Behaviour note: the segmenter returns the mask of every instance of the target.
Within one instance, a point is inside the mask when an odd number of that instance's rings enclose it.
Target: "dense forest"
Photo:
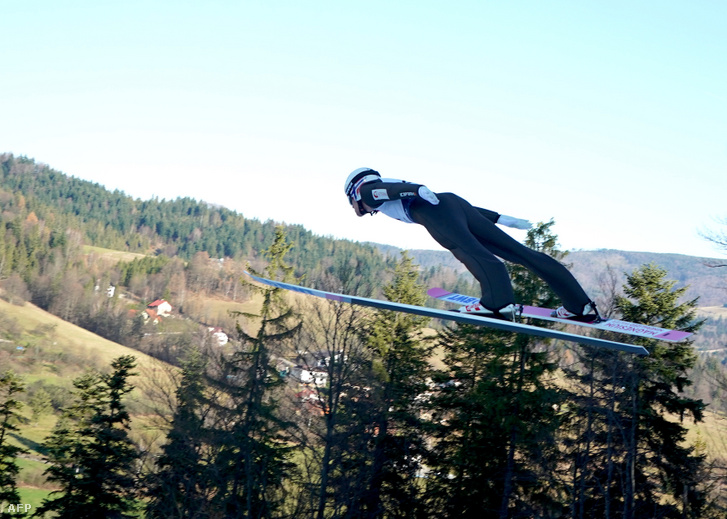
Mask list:
[[[0,154],[0,205],[3,211],[3,220],[15,227],[13,233],[17,241],[21,225],[40,221],[48,234],[47,245],[54,248],[70,229],[85,243],[116,250],[157,254],[189,260],[198,252],[205,252],[212,258],[250,259],[270,245],[276,224],[246,218],[235,212],[186,198],[171,200],[136,200],[119,191],[110,192],[98,184],[73,178],[26,158]],[[351,257],[358,258],[360,273],[369,281],[375,280],[376,273],[384,268],[384,262],[373,246],[360,244],[345,240],[336,240],[317,236],[298,225],[287,225],[286,234],[296,245],[289,258],[299,272],[311,273]]]
[[[448,266],[419,268],[409,254],[385,255],[372,245],[318,237],[300,227],[263,223],[189,199],[141,201],[62,174],[25,157],[0,156],[0,297],[20,306],[29,301],[69,322],[164,361],[170,378],[157,388],[160,440],[155,446],[132,435],[134,422],[148,418],[128,408],[129,396],[140,378],[134,356],[121,356],[104,368],[87,369],[67,389],[24,380],[22,356],[34,354],[35,343],[19,335],[19,324],[0,317],[0,518],[8,515],[8,504],[19,503],[17,484],[25,448],[13,442],[24,406],[52,413],[56,424],[37,450],[45,462],[45,484],[53,490],[34,511],[36,517],[263,518],[482,518],[571,517],[642,518],[725,517],[724,461],[700,439],[686,439],[690,424],[702,423],[709,408],[691,388],[698,359],[693,344],[633,339],[651,352],[644,358],[468,326],[448,326],[417,317],[322,301],[295,300],[279,290],[242,282],[247,267],[273,278],[295,280],[326,289],[420,305],[426,302],[425,287],[434,284],[464,292],[474,291],[469,277]],[[696,331],[706,326],[696,315],[696,302],[658,265],[646,264],[632,270],[605,298],[608,310],[631,321]],[[519,301],[542,306],[557,304],[553,292],[524,268],[508,265]],[[550,222],[528,231],[527,245],[563,260]],[[173,314],[156,325],[149,304],[161,298],[174,303]],[[225,329],[232,339],[223,348],[208,331]],[[725,381],[715,374],[712,395],[727,389]],[[210,308],[221,301],[234,312],[213,313]],[[100,248],[125,252],[106,260]],[[718,361],[710,373],[721,373]]]
[[[180,313],[206,324],[234,329],[234,319],[207,316],[204,300],[208,296],[237,301],[243,301],[249,295],[239,282],[246,265],[260,266],[260,252],[271,245],[278,224],[245,218],[240,214],[189,199],[141,201],[133,199],[118,191],[110,192],[97,184],[70,177],[27,158],[3,154],[0,159],[0,283],[9,298],[29,301],[69,321],[122,344],[138,347],[137,335],[129,331],[133,326],[128,314],[129,300],[136,302],[136,310],[143,310],[147,304],[159,298],[169,298]],[[317,236],[298,225],[284,225],[285,234],[294,246],[287,256],[297,275],[308,285],[325,282],[332,273],[350,269],[361,285],[374,293],[391,274],[396,257],[383,257],[375,246]],[[425,274],[428,281],[465,291],[472,290],[472,279],[449,268],[431,268]],[[87,246],[139,253],[144,257],[110,264]],[[109,285],[125,287],[109,300],[102,295]]]

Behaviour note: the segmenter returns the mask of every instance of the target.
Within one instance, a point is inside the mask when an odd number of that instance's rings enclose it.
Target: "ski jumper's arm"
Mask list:
[[[511,217],[506,215],[502,215],[496,212],[486,209],[475,207],[476,210],[483,216],[494,223],[513,228],[525,230],[531,228],[532,224],[527,220]]]
[[[395,182],[383,181],[369,182],[360,187],[360,192],[361,200],[367,205],[374,209],[379,208],[383,203],[391,201],[421,198],[434,205],[439,203],[436,195],[423,185],[400,181]]]
[[[474,208],[483,216],[489,220],[494,223],[497,223],[501,215],[497,212],[482,208],[478,207]]]
[[[401,181],[394,181],[386,179],[379,181],[369,182],[361,186],[358,194],[363,202],[374,210],[379,209],[385,202],[400,201],[410,201],[416,198],[420,198],[434,205],[440,204],[436,194],[423,185]],[[483,216],[494,223],[520,229],[527,229],[531,227],[530,222],[500,214],[494,211],[479,207],[475,209]]]

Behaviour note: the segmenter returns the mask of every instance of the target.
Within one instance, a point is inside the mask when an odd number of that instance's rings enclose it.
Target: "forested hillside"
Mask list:
[[[721,435],[707,441],[700,434],[706,410],[700,393],[688,392],[698,357],[691,342],[673,344],[634,338],[651,352],[648,358],[564,344],[472,326],[432,327],[425,318],[289,296],[276,289],[247,284],[243,272],[248,263],[268,277],[291,280],[305,273],[303,283],[358,295],[371,295],[409,304],[426,304],[425,288],[434,284],[472,294],[476,289],[457,265],[438,262],[434,251],[420,252],[421,267],[406,253],[383,254],[376,246],[315,236],[303,228],[247,219],[240,214],[189,199],[141,201],[62,174],[29,159],[1,155],[0,186],[0,295],[15,311],[0,320],[0,356],[12,370],[0,367],[0,469],[0,504],[18,501],[16,485],[42,487],[44,502],[35,512],[72,517],[208,517],[327,518],[722,517],[726,509],[721,491],[725,476]],[[608,309],[630,320],[699,332],[703,325],[685,288],[672,282],[665,269],[651,263],[637,266],[623,277]],[[168,381],[148,393],[145,412],[126,398],[138,380],[155,381],[153,376],[138,377],[135,358],[125,353],[103,366],[59,352],[53,327],[27,326],[22,309],[27,300],[68,322],[170,364]],[[545,307],[558,304],[552,291],[525,269],[509,264],[518,301]],[[548,223],[529,230],[526,244],[567,262]],[[727,385],[719,378],[699,390],[718,399]],[[44,437],[17,434],[17,423],[29,430],[43,422]],[[130,434],[131,422],[143,421],[147,436]],[[712,362],[710,375],[721,374],[719,362]],[[33,480],[26,479],[29,465],[35,466]],[[70,382],[66,373],[81,373]]]
[[[71,231],[79,234],[78,238],[87,244],[112,249],[179,257],[184,260],[190,260],[195,253],[204,251],[212,258],[253,259],[273,241],[275,223],[249,219],[233,211],[188,198],[172,200],[136,200],[119,191],[110,192],[98,184],[73,178],[27,158],[3,154],[0,158],[0,205],[3,221],[13,227],[16,238],[22,225],[43,221],[44,232],[49,233],[48,246],[53,247]],[[374,281],[378,272],[384,268],[384,262],[372,246],[317,236],[300,226],[288,225],[285,232],[296,245],[289,258],[298,271],[308,273],[355,257],[358,261],[358,273],[368,281]]]
[[[159,297],[169,297],[178,311],[210,325],[232,327],[231,318],[221,317],[202,302],[205,297],[220,298],[239,303],[247,296],[239,282],[246,264],[260,266],[260,252],[271,245],[277,224],[250,219],[230,210],[187,198],[172,200],[138,200],[117,191],[111,192],[98,184],[73,178],[28,158],[2,154],[0,160],[0,281],[8,297],[30,301],[62,318],[85,327],[110,339],[129,345],[134,342],[128,316],[129,302],[135,303],[139,310]],[[347,271],[349,277],[373,294],[390,278],[397,257],[385,257],[372,245],[318,236],[298,225],[283,225],[285,235],[293,245],[287,257],[297,276],[304,276],[306,284],[325,283],[332,272]],[[424,275],[430,282],[471,291],[467,276],[446,268],[432,268]],[[143,254],[132,262],[103,261],[98,248]],[[124,287],[120,302],[119,295],[106,301],[101,295],[108,285]]]

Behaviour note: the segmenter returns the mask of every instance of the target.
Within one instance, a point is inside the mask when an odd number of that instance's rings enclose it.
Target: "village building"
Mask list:
[[[329,374],[326,369],[315,367],[309,367],[297,365],[291,369],[291,375],[303,384],[307,385],[312,384],[318,387],[325,387],[328,383]]]
[[[163,299],[158,299],[153,302],[147,305],[147,308],[155,311],[158,316],[162,317],[166,317],[170,315],[172,311],[173,307],[170,303]]]
[[[217,327],[208,327],[208,330],[211,334],[216,339],[218,346],[222,346],[226,345],[229,341],[229,337],[221,328]]]

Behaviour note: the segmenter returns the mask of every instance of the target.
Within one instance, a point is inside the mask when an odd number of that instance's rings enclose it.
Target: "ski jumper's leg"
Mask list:
[[[507,261],[521,265],[532,271],[547,283],[560,298],[565,308],[571,312],[581,314],[585,305],[589,303],[590,299],[577,281],[567,268],[558,261],[544,253],[528,248],[497,227],[493,222],[484,217],[466,201],[455,195],[447,194],[453,197],[452,205],[457,204],[461,207],[460,212],[465,215],[468,229],[488,255],[494,255]],[[481,283],[477,274],[470,269],[469,265],[458,257]],[[483,299],[483,305],[489,308]]]
[[[477,213],[475,209],[459,197],[450,193],[438,193],[439,205],[433,205],[422,200],[415,200],[410,207],[410,213],[413,220],[424,226],[433,238],[442,246],[450,251],[473,275],[481,285],[481,304],[491,310],[496,311],[514,302],[514,295],[510,278],[505,266],[470,230],[470,211],[499,231],[493,223]]]
[[[485,218],[479,218],[472,212],[468,212],[471,216],[469,220],[470,229],[487,248],[499,257],[509,262],[521,265],[533,272],[547,283],[558,296],[566,309],[575,314],[582,314],[584,306],[589,303],[590,299],[570,271],[562,264],[547,254],[531,249],[513,238]],[[463,204],[469,205],[466,201],[462,200]]]

